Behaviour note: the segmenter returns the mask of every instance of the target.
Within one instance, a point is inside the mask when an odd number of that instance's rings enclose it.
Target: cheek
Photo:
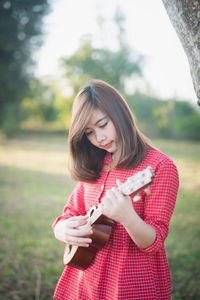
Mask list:
[[[116,130],[113,124],[110,129],[110,134],[114,140],[115,138],[116,140],[117,136]]]
[[[88,138],[89,142],[95,146],[96,146],[96,140],[94,136],[93,135],[89,137]]]

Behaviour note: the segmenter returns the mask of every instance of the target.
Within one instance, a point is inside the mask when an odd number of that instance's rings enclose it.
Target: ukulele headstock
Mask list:
[[[119,191],[125,195],[131,195],[136,193],[148,186],[153,182],[155,176],[151,166],[148,166],[147,168],[139,172],[133,176],[128,178],[126,182],[119,186]],[[148,193],[148,192],[147,188],[145,192]]]

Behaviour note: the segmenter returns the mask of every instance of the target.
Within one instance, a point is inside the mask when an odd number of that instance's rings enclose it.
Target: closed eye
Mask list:
[[[92,131],[88,132],[85,132],[85,135],[88,136],[92,134]]]
[[[105,123],[99,126],[99,128],[103,128],[106,127],[107,123],[108,125],[108,121],[105,122]],[[89,132],[85,132],[85,134],[87,137],[91,135],[93,132],[94,131],[87,131]]]
[[[104,123],[104,124],[99,127],[102,128],[103,128],[109,123],[108,122]]]

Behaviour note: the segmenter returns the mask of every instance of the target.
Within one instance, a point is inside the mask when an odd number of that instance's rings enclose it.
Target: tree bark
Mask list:
[[[173,26],[180,40],[188,59],[190,70],[195,92],[197,96],[197,102],[200,107],[200,0],[162,0],[168,15]]]

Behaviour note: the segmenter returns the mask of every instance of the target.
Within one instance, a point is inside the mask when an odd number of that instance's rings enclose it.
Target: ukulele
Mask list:
[[[112,227],[115,223],[114,220],[108,218],[102,214],[102,205],[100,204],[97,206],[95,205],[90,208],[86,215],[88,216],[87,223],[84,227],[92,228],[93,234],[89,237],[93,240],[89,247],[84,247],[67,244],[65,247],[63,260],[64,264],[83,270],[87,268],[90,264],[97,251],[101,249],[105,246],[109,239],[111,233]],[[130,195],[138,193],[141,190],[150,185],[153,181],[155,176],[153,171],[150,166],[145,169],[137,173],[133,176],[128,178],[126,182],[121,184],[118,188],[120,192],[124,195]],[[135,201],[139,201],[141,197],[136,195],[133,199]],[[150,194],[149,188],[145,190],[146,194]]]

